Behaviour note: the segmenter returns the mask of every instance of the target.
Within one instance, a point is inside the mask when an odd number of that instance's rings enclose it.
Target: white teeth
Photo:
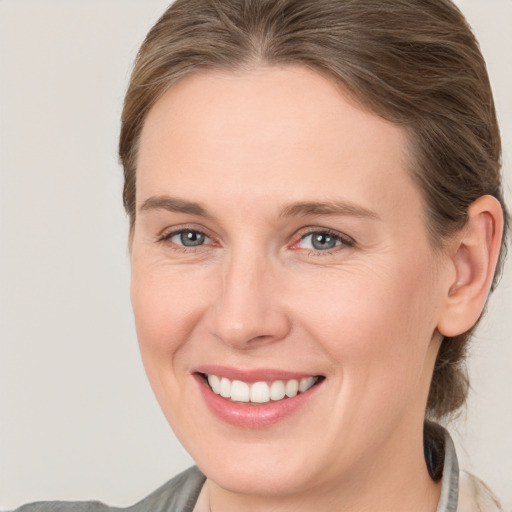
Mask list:
[[[317,381],[318,377],[306,377],[299,380],[295,379],[291,379],[287,381],[278,380],[268,383],[263,381],[257,382],[251,384],[238,380],[231,381],[227,378],[214,375],[208,375],[207,380],[213,392],[225,398],[238,402],[267,403],[271,400],[276,401],[284,399],[286,397],[291,398],[310,389]]]
[[[313,385],[315,381],[315,377],[307,377],[301,379],[299,384],[299,388],[298,388],[300,392],[304,392],[309,389]]]
[[[251,392],[248,384],[244,382],[238,380],[234,380],[231,385],[231,399],[235,401],[244,402],[249,402],[250,398],[250,393],[252,399],[252,392]]]
[[[258,403],[265,403],[270,401],[270,388],[266,382],[256,382],[251,385],[250,398],[251,402]]]
[[[285,396],[285,386],[283,381],[274,381],[270,387],[270,398],[273,400],[280,400],[284,398]]]
[[[230,380],[226,378],[222,378],[220,381],[220,395],[225,398],[230,398],[231,396],[231,382]]]
[[[220,382],[219,378],[215,375],[209,375],[208,378],[208,382],[213,391],[217,394],[220,394]]]
[[[296,396],[298,393],[299,388],[299,384],[297,380],[293,379],[286,382],[285,390],[286,396],[291,397],[289,398]]]

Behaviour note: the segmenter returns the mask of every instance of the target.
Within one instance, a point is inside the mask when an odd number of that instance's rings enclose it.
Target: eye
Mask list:
[[[201,246],[207,243],[211,242],[210,238],[203,233],[202,232],[190,229],[184,229],[172,232],[167,235],[162,239],[165,241],[169,241],[177,245],[187,247],[194,247]]]
[[[353,243],[349,238],[338,233],[327,231],[316,231],[310,232],[302,236],[297,246],[302,249],[306,249],[325,252],[334,249],[343,245],[351,246]]]

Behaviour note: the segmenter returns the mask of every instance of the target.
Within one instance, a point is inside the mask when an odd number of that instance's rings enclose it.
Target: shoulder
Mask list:
[[[174,512],[192,512],[206,478],[195,466],[181,473],[135,505],[126,510],[126,512],[144,512],[148,511],[155,512],[162,512],[170,510]]]
[[[102,503],[97,501],[77,502],[54,501],[52,502],[37,502],[24,505],[16,509],[12,512],[99,512],[116,510],[120,510],[109,507]]]
[[[484,482],[473,475],[465,471],[461,471],[459,477],[459,495],[457,512],[504,512],[498,500]]]
[[[162,512],[166,511],[181,512],[192,512],[205,480],[204,476],[196,467],[192,467],[178,475],[134,505],[126,508],[111,507],[97,501],[73,502],[37,502],[21,506],[13,512],[149,512]]]

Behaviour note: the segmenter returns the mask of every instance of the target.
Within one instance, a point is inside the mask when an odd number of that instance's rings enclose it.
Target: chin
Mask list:
[[[279,463],[274,461],[272,456],[257,462],[238,461],[234,464],[227,460],[219,464],[208,462],[198,465],[200,469],[207,477],[211,481],[222,488],[234,493],[256,495],[268,497],[281,497],[300,494],[305,491],[307,486],[311,485],[314,478],[309,472],[310,468],[306,467],[302,464],[295,466],[292,461],[283,461]]]
[[[265,437],[265,432],[256,433],[252,432],[249,436],[220,436],[211,435],[206,442],[206,434],[201,441],[193,446],[185,445],[199,468],[208,479],[223,489],[236,493],[276,497],[300,494],[309,488],[320,485],[329,476],[325,470],[325,463],[331,458],[332,450],[325,447],[321,448],[309,439],[304,439],[292,428],[286,428],[272,436]],[[337,462],[333,460],[330,466],[340,472],[340,458]]]

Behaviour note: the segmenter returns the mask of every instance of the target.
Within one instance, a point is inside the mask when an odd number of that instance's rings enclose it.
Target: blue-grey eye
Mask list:
[[[300,244],[301,248],[308,249],[312,249],[318,251],[324,251],[332,249],[341,245],[342,241],[340,237],[329,233],[330,232],[314,232],[306,235],[302,238]]]
[[[192,230],[182,230],[176,233],[169,239],[175,243],[187,247],[194,247],[204,245],[208,238],[205,234],[198,231]]]

